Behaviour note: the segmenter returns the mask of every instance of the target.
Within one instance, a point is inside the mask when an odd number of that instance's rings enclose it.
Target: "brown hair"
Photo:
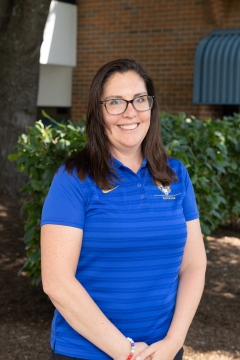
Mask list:
[[[168,156],[161,139],[160,127],[159,110],[158,103],[156,97],[153,81],[142,65],[133,60],[127,59],[117,59],[106,64],[99,69],[94,78],[90,89],[88,106],[86,120],[87,144],[83,150],[67,159],[65,163],[67,171],[71,172],[76,167],[77,173],[80,179],[85,180],[87,173],[99,187],[103,189],[112,188],[114,181],[118,180],[112,165],[111,156],[109,152],[110,145],[105,130],[106,126],[104,122],[102,111],[100,104],[102,94],[104,87],[111,76],[116,73],[125,73],[129,71],[135,71],[144,81],[148,95],[154,96],[154,102],[151,112],[150,127],[142,143],[142,151],[148,162],[148,168],[152,175],[155,181],[159,181],[166,186],[177,180],[176,174],[168,165]]]

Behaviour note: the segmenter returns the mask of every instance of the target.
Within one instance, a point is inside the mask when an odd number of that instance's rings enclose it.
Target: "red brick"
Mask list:
[[[162,110],[177,113],[183,111],[201,118],[210,116],[219,117],[221,113],[221,107],[211,106],[197,106],[192,104],[192,93],[195,50],[201,38],[209,34],[213,30],[220,27],[216,22],[216,16],[221,16],[221,28],[240,28],[240,1],[232,0],[223,12],[223,0],[209,0],[205,1],[189,0],[147,0],[124,0],[111,0],[107,1],[101,0],[78,0],[78,38],[77,65],[73,73],[72,119],[78,121],[86,112],[88,93],[92,79],[98,68],[106,62],[119,57],[127,57],[134,58],[145,66],[154,80]]]

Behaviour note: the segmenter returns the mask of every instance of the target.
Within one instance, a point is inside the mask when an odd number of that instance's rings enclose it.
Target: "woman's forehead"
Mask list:
[[[117,72],[110,76],[105,85],[103,89],[103,94],[106,96],[116,96],[122,97],[128,95],[128,93],[132,95],[135,94],[141,94],[146,92],[146,86],[144,81],[142,77],[134,71],[128,71],[123,73]]]

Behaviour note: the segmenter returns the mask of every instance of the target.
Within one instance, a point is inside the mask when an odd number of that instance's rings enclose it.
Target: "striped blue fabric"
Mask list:
[[[114,184],[114,190],[104,193],[88,176],[85,181],[80,181],[76,174],[70,175],[61,167],[56,174],[44,204],[41,225],[48,224],[58,224],[76,227],[83,229],[83,241],[80,259],[77,268],[76,277],[85,288],[103,312],[124,335],[132,338],[136,341],[143,341],[150,344],[165,337],[172,320],[178,286],[178,277],[187,235],[186,222],[198,218],[198,213],[193,188],[185,167],[178,160],[170,159],[170,165],[178,175],[178,182],[172,184],[170,191],[165,193],[157,186],[153,182],[145,159],[137,174],[133,172],[114,158],[114,165],[121,182]],[[51,334],[51,345],[55,352],[69,356],[93,360],[110,359],[108,356],[72,329],[56,309]]]

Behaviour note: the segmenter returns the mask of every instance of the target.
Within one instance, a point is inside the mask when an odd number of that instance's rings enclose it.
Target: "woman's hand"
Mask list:
[[[148,350],[148,345],[146,343],[142,342],[135,342],[135,347],[134,358],[133,356],[132,360],[135,360],[137,356],[141,353],[143,353],[147,348]],[[150,356],[145,358],[147,360],[151,360],[151,357]]]
[[[135,350],[134,355],[131,360],[135,360],[139,353],[142,353],[146,348],[147,350],[148,346],[146,343],[142,342],[135,342]],[[130,353],[130,352],[131,347],[129,350],[129,353],[126,355],[121,356],[121,358],[116,358],[113,360],[126,360]],[[150,360],[151,360],[151,357],[148,357],[145,359]]]
[[[173,360],[180,348],[175,345],[177,344],[174,344],[172,340],[171,340],[166,337],[166,338],[151,345],[146,348],[142,351],[136,356],[135,360]]]

